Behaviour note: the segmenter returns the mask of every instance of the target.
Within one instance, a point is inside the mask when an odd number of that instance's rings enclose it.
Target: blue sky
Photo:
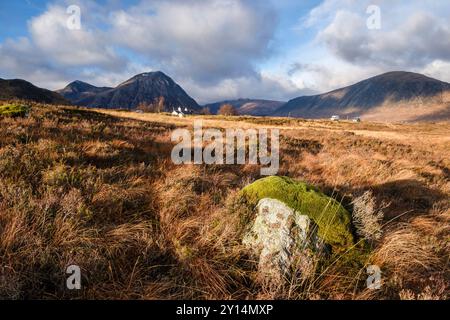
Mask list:
[[[287,100],[301,95],[328,91],[386,71],[401,70],[419,72],[450,82],[450,3],[444,0],[413,1],[361,0],[277,0],[268,1],[246,0],[104,0],[100,1],[80,0],[18,0],[0,2],[0,78],[24,78],[39,86],[54,89],[60,88],[74,80],[82,80],[100,86],[114,86],[138,73],[157,70],[167,73],[201,103],[242,97]],[[81,11],[80,30],[70,30],[66,25],[70,16],[66,11],[69,5],[78,5]],[[367,11],[371,4],[380,10],[378,17]],[[371,28],[368,23],[375,18],[380,22],[379,28]]]

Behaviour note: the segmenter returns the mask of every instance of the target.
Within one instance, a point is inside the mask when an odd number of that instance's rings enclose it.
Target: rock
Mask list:
[[[311,252],[322,248],[319,244],[320,241],[317,236],[317,227],[313,221],[306,215],[302,215],[278,200],[267,198],[260,200],[257,206],[257,215],[252,227],[243,240],[244,245],[252,249],[255,255],[259,257],[259,264],[258,269],[262,278],[269,279],[274,283],[281,283],[283,278],[288,277],[291,273],[291,269],[292,265],[295,260],[300,260],[303,267],[301,271],[302,275],[306,277],[310,275],[311,269]]]
[[[256,207],[260,200],[266,198],[275,199],[280,201],[302,215],[306,215],[316,223],[318,227],[318,235],[323,241],[331,246],[334,251],[343,251],[354,244],[354,240],[351,228],[351,214],[335,200],[325,195],[316,188],[305,183],[296,181],[287,177],[270,176],[259,180],[245,187],[241,192],[242,197],[244,197],[249,206]]]
[[[336,252],[343,251],[353,245],[354,241],[351,229],[351,215],[336,201],[328,197],[315,188],[302,182],[298,182],[286,177],[273,177],[261,179],[246,187],[240,193],[250,207],[256,208],[254,217],[246,217],[249,222],[242,243],[247,246],[259,260],[258,268],[260,277],[273,284],[279,284],[284,282],[283,280],[297,274],[304,278],[309,278],[315,271],[316,264],[330,249]]]

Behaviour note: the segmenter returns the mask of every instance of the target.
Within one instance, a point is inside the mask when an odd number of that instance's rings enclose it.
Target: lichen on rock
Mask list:
[[[302,215],[290,208],[280,201],[275,199],[265,198],[260,200],[256,208],[257,215],[251,229],[244,235],[243,244],[251,248],[255,255],[259,257],[259,263],[258,268],[263,279],[269,279],[274,283],[281,283],[284,277],[290,275],[292,268],[301,266],[299,271],[306,277],[314,271],[312,267],[313,261],[312,259],[314,251],[316,253],[323,250],[322,242],[317,237],[317,227],[313,221],[306,215]],[[300,256],[301,263],[296,266],[292,266],[295,261],[299,261]]]
[[[243,238],[243,242],[258,260],[258,274],[263,281],[271,284],[281,284],[287,278],[295,274],[306,280],[314,273],[318,262],[329,254],[330,249],[335,253],[343,252],[350,248],[354,243],[351,227],[351,214],[335,200],[325,195],[315,188],[303,182],[298,182],[286,177],[277,177],[273,176],[261,179],[246,187],[241,192],[241,197],[248,206],[253,208],[251,216],[243,218],[247,223]]]

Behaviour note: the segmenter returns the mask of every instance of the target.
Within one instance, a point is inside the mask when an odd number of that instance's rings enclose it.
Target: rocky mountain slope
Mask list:
[[[85,82],[79,81],[78,80],[73,82],[68,85],[63,89],[56,91],[76,105],[77,105],[82,101],[97,94],[113,89],[109,87],[97,87],[92,85]]]
[[[57,91],[75,104],[81,106],[100,108],[113,108],[136,109],[141,103],[145,103],[149,104],[157,102],[160,97],[164,97],[166,111],[170,111],[174,108],[182,107],[194,110],[199,110],[200,106],[176,83],[169,77],[161,72],[151,72],[137,75],[126,81],[114,88],[99,88],[83,82],[77,81],[70,84],[65,88]]]
[[[428,114],[435,112],[444,113],[450,106],[450,84],[420,74],[408,72],[389,72],[360,82],[350,86],[319,95],[299,97],[290,101],[279,109],[272,115],[314,118],[328,117],[334,114],[343,116],[372,115],[378,112],[395,115],[395,113],[418,113],[422,116],[424,112]]]

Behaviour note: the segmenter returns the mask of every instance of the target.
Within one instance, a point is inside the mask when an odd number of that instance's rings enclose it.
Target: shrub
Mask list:
[[[369,240],[377,240],[381,237],[382,233],[382,226],[381,222],[383,218],[384,214],[382,209],[376,209],[375,199],[371,191],[366,191],[365,193],[358,197],[353,200],[353,223],[357,230],[358,235]]]
[[[225,104],[221,106],[218,112],[219,115],[230,116],[234,116],[238,115],[238,112],[235,107],[230,104]]]

